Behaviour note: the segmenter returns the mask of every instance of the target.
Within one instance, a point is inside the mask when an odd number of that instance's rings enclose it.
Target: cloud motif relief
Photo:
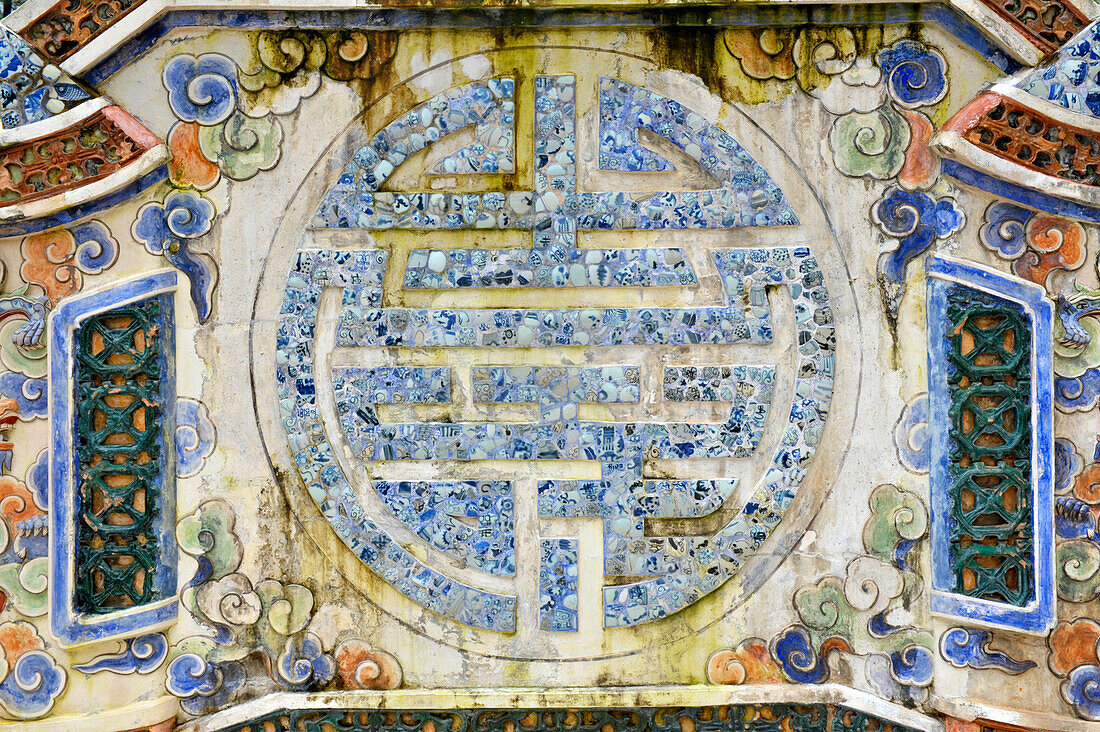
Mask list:
[[[906,150],[905,163],[898,175],[899,184],[907,190],[926,189],[932,186],[940,175],[940,158],[930,150],[930,143],[935,131],[933,123],[923,112],[906,110],[904,114],[910,128],[910,143]]]
[[[725,46],[732,56],[738,59],[743,70],[748,76],[758,79],[794,79],[805,92],[812,93],[829,84],[833,77],[844,72],[855,62],[857,53],[855,37],[850,29],[842,27],[812,27],[795,30],[784,28],[750,29],[733,29],[725,31],[724,38]]]
[[[1097,654],[1097,642],[1100,638],[1100,624],[1091,618],[1080,617],[1073,620],[1059,622],[1047,638],[1049,652],[1047,663],[1049,670],[1058,677],[1063,678],[1074,668],[1083,664],[1100,664]]]
[[[18,420],[26,422],[47,416],[48,406],[46,397],[47,383],[46,378],[30,378],[18,372],[5,372],[0,375],[0,396],[15,400],[18,405]]]
[[[956,668],[995,669],[1011,675],[1017,675],[1037,666],[1033,661],[1017,661],[1007,654],[991,648],[992,633],[987,630],[957,626],[950,628],[941,635],[940,652],[943,658]]]
[[[1026,226],[1033,212],[1017,205],[1005,202],[997,202],[986,208],[985,221],[979,232],[979,239],[983,246],[996,254],[1000,258],[1011,261],[1023,255],[1028,246]]]
[[[1043,286],[1049,274],[1057,269],[1074,270],[1085,264],[1087,239],[1086,231],[1080,223],[1063,218],[1041,214],[1011,203],[995,202],[986,209],[983,225],[979,231],[979,239],[984,247],[993,252],[1001,259],[1012,262],[1012,269],[1015,274]]]
[[[1073,707],[1077,715],[1085,720],[1100,721],[1100,665],[1092,664],[1086,664],[1074,668],[1060,686],[1061,695],[1065,701]]]
[[[71,227],[57,228],[25,237],[20,246],[22,261],[19,274],[25,282],[40,285],[54,304],[65,297],[80,291],[83,286],[83,274],[98,274],[112,267],[118,259],[120,249],[119,244],[105,224],[97,220],[92,220]]]
[[[1062,698],[1080,718],[1100,722],[1100,660],[1097,653],[1097,643],[1100,638],[1100,623],[1090,617],[1079,617],[1075,619],[1060,621],[1047,638],[1049,650],[1047,665],[1052,674],[1063,679],[1060,688]]]
[[[169,105],[179,122],[171,128],[168,141],[173,158],[169,166],[169,179],[175,190],[166,196],[163,204],[151,203],[141,209],[131,231],[154,254],[161,254],[189,277],[192,297],[202,323],[209,319],[219,272],[213,259],[188,243],[209,232],[217,215],[212,203],[197,192],[212,189],[223,175],[232,180],[246,180],[275,167],[280,159],[283,129],[275,115],[295,111],[303,98],[312,95],[320,86],[320,69],[330,54],[324,38],[313,33],[292,31],[285,33],[257,33],[256,48],[261,67],[249,73],[240,70],[234,60],[219,53],[173,55],[164,65],[161,81],[168,94]]]
[[[1056,406],[1063,412],[1088,412],[1095,408],[1100,402],[1100,368],[1089,368],[1079,375],[1072,377],[1064,377],[1056,376],[1054,382],[1054,397]]]
[[[938,240],[947,239],[965,226],[965,213],[952,195],[934,196],[924,191],[934,188],[940,178],[940,160],[929,146],[936,128],[927,113],[918,110],[943,102],[948,92],[947,63],[941,52],[912,39],[902,39],[878,51],[873,58],[854,58],[857,49],[852,44],[852,62],[838,45],[825,63],[839,68],[840,75],[815,94],[829,113],[836,115],[828,139],[834,165],[843,175],[895,181],[870,208],[871,221],[896,244],[884,248],[878,263],[879,285],[889,320],[894,325],[905,289],[906,267]],[[726,45],[745,67],[745,59],[756,54],[747,34],[726,35]],[[736,37],[736,50],[729,44]]]
[[[895,249],[882,255],[879,264],[880,276],[889,281],[899,284],[903,282],[907,265],[929,247],[934,241],[945,239],[959,231],[965,225],[965,214],[955,199],[949,195],[937,198],[920,191],[907,191],[900,188],[889,188],[872,207],[871,213],[873,222],[884,234],[897,240],[898,244]]]
[[[903,40],[879,52],[875,58],[877,65],[868,58],[857,59],[854,65],[817,94],[826,110],[837,116],[830,131],[829,139],[834,164],[842,174],[888,181],[896,177],[905,190],[929,188],[938,175],[938,160],[928,148],[934,128],[927,116],[915,109],[941,101],[947,92],[946,61],[938,52],[912,40]]]
[[[947,89],[947,62],[941,53],[913,40],[905,39],[878,53],[876,58],[885,78],[888,92],[892,100],[904,108],[911,109],[935,104],[945,97]]]
[[[829,669],[823,654],[819,655],[813,645],[808,629],[798,625],[792,625],[773,638],[770,647],[771,653],[787,677],[796,683],[820,684],[828,679]]]
[[[177,475],[181,478],[192,477],[201,471],[207,459],[213,452],[216,442],[216,429],[209,416],[207,408],[202,402],[189,398],[177,399],[175,442],[178,460]]]
[[[1085,463],[1072,440],[1065,438],[1056,438],[1054,444],[1055,492],[1060,494],[1068,491],[1072,486],[1076,477],[1084,467]]]
[[[12,719],[34,719],[46,715],[52,708],[56,700],[65,690],[67,679],[65,671],[49,654],[42,650],[33,650],[24,653],[17,659],[8,675],[0,684],[0,711]]]
[[[852,112],[869,113],[883,106],[886,94],[881,71],[869,57],[856,58],[854,64],[844,72],[832,78],[826,86],[817,90],[814,95],[821,103],[825,110],[834,115],[846,115]]]
[[[1057,593],[1059,598],[1073,602],[1088,602],[1100,595],[1100,548],[1095,541],[1088,539],[1072,539],[1059,542],[1056,548]]]
[[[342,688],[352,690],[372,689],[377,690],[397,689],[402,683],[402,670],[396,658],[387,652],[374,649],[362,639],[350,638],[341,643],[333,653]]]
[[[190,291],[200,322],[206,322],[211,315],[213,294],[217,284],[218,272],[215,262],[210,255],[193,251],[191,241],[210,232],[216,213],[214,204],[198,192],[174,190],[166,195],[163,203],[151,202],[140,207],[130,232],[151,254],[163,256],[174,266],[185,274],[190,282]]]
[[[0,717],[17,720],[37,719],[48,714],[67,686],[67,673],[46,651],[44,642],[34,626],[24,621],[12,621],[0,624],[0,645],[4,657],[0,677]]]
[[[182,518],[177,525],[177,539],[182,550],[198,560],[198,573],[181,591],[181,601],[196,621],[215,632],[183,638],[170,650],[166,689],[181,699],[181,707],[194,715],[229,704],[249,676],[265,677],[280,688],[299,691],[319,689],[329,683],[337,674],[337,663],[308,626],[313,617],[314,603],[312,591],[302,585],[267,579],[255,584],[239,570],[243,549],[234,531],[235,517],[231,506],[221,499],[203,502],[196,511]]]
[[[47,612],[48,570],[48,559],[43,555],[21,563],[13,562],[0,566],[0,590],[6,597],[6,604],[22,616],[31,618],[44,616]]]
[[[712,653],[707,663],[707,678],[711,683],[737,685],[747,683],[779,683],[785,681],[783,669],[771,657],[768,643],[759,637],[750,637],[745,639],[734,649],[723,649]]]
[[[717,650],[708,660],[707,675],[711,683],[736,684],[772,681],[777,672],[791,682],[817,684],[830,680],[829,654],[843,653],[842,669],[862,668],[871,683],[894,701],[925,698],[933,676],[934,642],[928,630],[897,623],[907,615],[903,611],[914,602],[922,587],[919,576],[903,562],[906,553],[928,530],[928,515],[919,496],[889,484],[878,486],[870,496],[871,516],[862,528],[865,554],[849,562],[844,577],[830,575],[796,590],[792,601],[800,621],[779,632],[768,645],[758,638],[747,638],[734,649]]]
[[[899,651],[890,652],[890,665],[892,678],[900,685],[907,686],[927,687],[932,683],[933,669],[933,654],[928,648],[916,644],[912,644]]]
[[[165,684],[166,691],[180,699],[180,706],[186,712],[196,716],[219,708],[229,703],[235,692],[246,682],[246,675],[242,664],[236,661],[230,661],[219,663],[210,663],[201,656],[193,653],[184,653],[175,657],[168,665]]]
[[[853,112],[837,118],[830,131],[829,143],[833,153],[833,161],[838,170],[846,175],[854,177],[867,177],[879,180],[887,180],[897,175],[905,164],[907,147],[910,141],[910,128],[906,119],[888,105],[867,113]]]
[[[83,664],[73,665],[74,669],[83,673],[92,674],[107,671],[122,675],[151,673],[163,663],[168,653],[168,641],[163,633],[153,633],[125,640],[125,649],[118,653],[100,655]]]
[[[326,40],[316,33],[296,29],[284,31],[263,31],[256,35],[256,48],[260,69],[247,74],[242,68],[237,78],[241,88],[241,109],[250,117],[260,117],[269,113],[288,114],[297,109],[302,99],[312,96],[321,86],[321,69],[329,55]]]
[[[773,78],[785,80],[794,77],[797,68],[792,51],[797,31],[792,28],[769,27],[758,29],[729,29],[724,32],[723,39],[726,50],[739,61],[743,72],[752,79],[765,80]]]
[[[894,427],[893,437],[898,461],[910,472],[917,474],[929,473],[930,461],[928,423],[928,393],[921,393],[907,403]]]
[[[199,147],[204,157],[217,164],[222,173],[234,180],[248,180],[262,170],[270,170],[276,166],[280,157],[280,148],[283,134],[281,125],[275,117],[270,115],[254,119],[242,113],[236,113],[222,124],[198,128]]]
[[[236,109],[238,92],[236,62],[222,54],[208,53],[197,57],[187,54],[181,54],[170,58],[163,67],[162,82],[168,93],[169,105],[177,118],[185,122],[197,122],[203,125],[216,125],[228,119]]]
[[[324,685],[334,677],[336,670],[336,665],[332,656],[324,652],[319,638],[312,633],[306,633],[298,638],[287,638],[283,653],[278,658],[277,665],[279,680],[291,690],[302,691]]]

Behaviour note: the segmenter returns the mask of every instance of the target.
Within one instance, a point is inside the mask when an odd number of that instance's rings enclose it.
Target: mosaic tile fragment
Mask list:
[[[576,632],[579,627],[578,607],[579,603],[578,584],[579,556],[579,542],[575,539],[541,539],[540,589],[540,629],[555,632]]]
[[[513,524],[514,498],[512,484],[506,481],[373,481],[373,487],[399,519],[415,533],[439,549],[464,560],[467,565],[501,577],[515,575],[514,537]],[[464,524],[463,520],[476,524],[472,526]]]
[[[360,401],[365,404],[425,404],[450,402],[450,370],[445,367],[373,367],[373,368],[333,369],[333,384],[336,392],[343,395],[343,400],[350,404]]]
[[[514,133],[515,121],[513,95],[514,88],[513,79],[500,79],[500,100],[490,108],[483,121],[476,124],[474,142],[443,158],[433,165],[429,172],[435,174],[473,174],[510,173],[514,171]]]
[[[467,625],[505,632],[515,631],[515,597],[474,588],[447,576],[421,562],[398,544],[368,516],[336,459],[320,419],[313,368],[313,343],[322,288],[327,286],[359,288],[369,287],[365,301],[376,306],[381,301],[370,298],[374,292],[379,297],[387,258],[377,251],[300,251],[286,284],[276,335],[276,382],[283,422],[296,467],[310,495],[342,541],[381,578],[422,607]]]
[[[774,381],[774,367],[731,366],[728,375],[671,370],[668,374],[684,389],[712,388],[718,399],[732,393],[731,418],[723,424],[581,422],[574,415],[577,398],[609,399],[599,391],[620,377],[609,368],[481,367],[474,379],[484,400],[526,401],[536,399],[530,385],[557,385],[539,392],[540,420],[532,423],[439,423],[379,424],[376,416],[366,418],[338,395],[337,408],[349,446],[364,460],[585,460],[601,462],[600,481],[543,481],[539,510],[551,515],[579,516],[582,509],[605,520],[605,576],[648,576],[652,579],[604,588],[605,626],[612,627],[651,621],[683,608],[722,585],[759,548],[794,497],[823,429],[831,395],[835,333],[823,277],[808,247],[719,250],[712,252],[730,297],[730,307],[692,310],[627,309],[596,311],[426,310],[380,309],[382,272],[388,257],[381,251],[341,252],[345,267],[341,272],[315,271],[315,282],[344,287],[336,342],[346,345],[503,345],[502,333],[530,323],[531,338],[507,337],[514,345],[554,345],[565,339],[536,339],[534,328],[556,333],[563,325],[587,324],[586,345],[616,346],[626,334],[642,334],[641,343],[696,337],[709,321],[728,341],[767,343],[771,337],[765,288],[785,285],[796,305],[799,352],[794,400],[772,464],[730,523],[712,537],[645,536],[644,520],[674,511],[694,517],[715,511],[734,493],[732,481],[670,481],[664,486],[642,480],[643,457],[734,457],[750,455],[761,435]],[[691,326],[656,337],[657,328],[671,317]],[[560,331],[574,339],[586,331],[573,328]],[[633,369],[624,365],[621,378],[629,385]],[[609,516],[600,505],[615,506]],[[726,319],[739,322],[735,332]]]

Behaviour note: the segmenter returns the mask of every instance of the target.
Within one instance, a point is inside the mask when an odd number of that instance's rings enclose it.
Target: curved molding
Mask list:
[[[47,138],[62,133],[67,128],[77,124],[99,111],[115,104],[107,97],[99,97],[84,102],[73,108],[59,114],[40,121],[13,128],[0,128],[0,149],[20,143]]]
[[[1060,44],[1043,39],[1028,24],[1017,19],[1005,8],[1011,3],[995,0],[949,0],[951,6],[964,15],[973,19],[996,41],[1019,62],[1027,66],[1036,66],[1045,57],[1059,48]],[[1078,29],[1100,14],[1100,8],[1095,3],[1066,0],[1036,2],[1046,7],[1057,6],[1063,8],[1061,15],[1073,20],[1071,26],[1081,23]],[[1027,3],[1014,2],[1010,4],[1017,8],[1017,13],[1025,13],[1029,9]]]
[[[102,732],[106,730],[131,730],[143,732],[169,732],[174,726],[179,708],[179,700],[172,696],[165,695],[154,699],[92,715],[82,713],[58,715],[34,722],[24,721],[19,724],[19,729],[37,732]]]
[[[1100,186],[1079,182],[1044,172],[1022,162],[1016,151],[1027,149],[1032,156],[1030,140],[1038,151],[1051,146],[1043,136],[1050,126],[1057,126],[1061,139],[1072,139],[1075,134],[1095,138],[1100,137],[1100,121],[1072,112],[1003,84],[998,84],[991,90],[982,92],[954,116],[934,138],[932,148],[945,158],[943,172],[966,184],[1050,213],[1095,222],[1100,221]],[[1040,131],[1033,134],[1027,132],[1023,123],[1003,131],[999,130],[1000,120],[1014,112],[1021,112],[1042,123]],[[1002,138],[1009,138],[1009,142],[1000,146],[992,143],[974,144],[991,133],[990,127]],[[1000,106],[1006,109],[995,121],[987,115]]]
[[[62,114],[39,123],[5,131],[7,139],[0,137],[0,160],[14,160],[27,150],[59,144],[67,138],[77,137],[85,127],[98,126],[108,134],[102,145],[118,155],[119,161],[114,170],[101,175],[92,175],[82,181],[64,181],[48,188],[22,193],[9,204],[0,208],[0,236],[9,236],[43,230],[117,203],[166,177],[164,166],[169,156],[167,148],[158,138],[127,112],[103,98],[90,101]],[[71,162],[79,164],[84,160],[94,161],[102,155],[99,148],[81,149]],[[41,174],[55,164],[43,158],[36,169],[34,162],[27,164],[27,178],[36,173]],[[21,192],[9,186],[8,191]]]
[[[588,687],[479,689],[397,690],[311,693],[276,693],[245,702],[226,710],[181,725],[176,732],[212,732],[243,724],[260,717],[281,712],[318,709],[359,710],[385,709],[418,711],[476,709],[564,709],[666,707],[691,707],[733,704],[826,704],[843,706],[922,732],[944,732],[943,724],[939,720],[882,699],[870,693],[842,685],[825,683],[818,685],[796,684],[751,684],[739,686],[647,686],[592,688]]]
[[[976,700],[932,695],[929,700],[931,707],[942,713],[968,722],[980,719],[1035,730],[1042,730],[1046,732],[1100,732],[1100,723],[1087,721],[1072,717],[1040,712],[1032,712],[993,706]]]

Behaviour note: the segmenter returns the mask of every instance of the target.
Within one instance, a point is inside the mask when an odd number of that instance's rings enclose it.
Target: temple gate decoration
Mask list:
[[[1100,195],[1100,4],[1083,0],[911,0],[895,3],[439,3],[192,3],[185,0],[11,0],[0,28],[0,725],[86,732],[391,729],[413,732],[1100,732]]]

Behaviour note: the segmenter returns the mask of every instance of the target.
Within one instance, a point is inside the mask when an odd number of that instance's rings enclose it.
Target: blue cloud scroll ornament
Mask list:
[[[211,314],[213,293],[217,283],[218,271],[213,257],[192,250],[192,241],[208,233],[216,215],[214,204],[198,192],[174,190],[166,196],[163,203],[150,202],[140,208],[132,227],[132,234],[150,253],[163,256],[174,266],[185,274],[190,282],[190,291],[200,322],[206,322]]]
[[[989,631],[958,626],[947,629],[941,637],[940,652],[944,659],[957,668],[995,669],[1011,675],[1017,675],[1035,667],[1036,663],[1029,661],[1017,661],[1004,652],[990,648],[993,634]]]
[[[233,60],[223,55],[210,53],[197,57],[186,54],[174,56],[165,64],[162,75],[163,86],[168,90],[169,103],[175,116],[185,122],[197,122],[203,125],[216,125],[228,119],[236,109],[238,92],[237,79],[237,66]]]
[[[883,255],[879,263],[879,275],[894,283],[901,283],[904,279],[906,266],[937,240],[944,239],[959,231],[965,223],[965,214],[955,199],[949,196],[935,198],[924,192],[891,188],[872,206],[872,218],[877,227],[889,237],[897,239],[897,248]]]
[[[108,671],[118,674],[144,674],[152,672],[164,662],[168,653],[168,640],[162,633],[152,633],[127,640],[124,650],[118,653],[100,655],[86,663],[72,666],[75,670],[88,674],[93,674]]]
[[[182,478],[194,476],[200,472],[206,460],[213,452],[217,437],[215,427],[209,416],[207,408],[202,402],[188,398],[179,398],[177,402],[175,443],[178,457],[177,475]]]
[[[943,99],[947,90],[947,64],[942,54],[915,41],[907,39],[898,42],[892,46],[879,52],[877,56],[890,97],[900,106],[911,109],[934,104]]]

